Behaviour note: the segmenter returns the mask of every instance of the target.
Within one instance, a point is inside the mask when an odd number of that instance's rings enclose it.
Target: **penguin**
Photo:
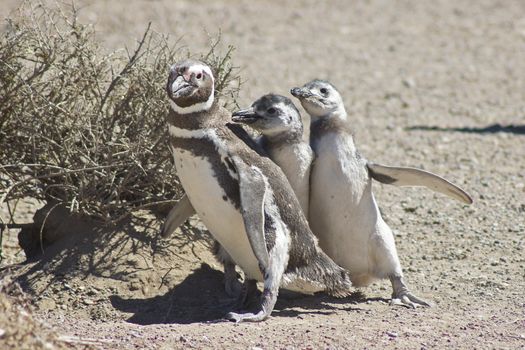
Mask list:
[[[246,140],[247,144],[262,156],[267,156],[279,166],[287,178],[298,199],[304,214],[308,216],[310,166],[313,159],[313,152],[308,142],[303,141],[303,126],[299,111],[290,99],[282,95],[268,94],[258,99],[248,108],[233,113],[232,118],[234,122],[248,125],[262,134],[259,138]],[[217,242],[214,246],[214,256],[224,265],[224,284],[227,295],[238,298],[241,305],[247,297],[242,292],[235,266],[228,254]],[[180,199],[169,213],[161,230],[161,234],[164,238],[169,236],[195,212],[188,199],[186,195]]]
[[[313,159],[313,152],[309,144],[303,140],[303,126],[300,113],[290,99],[284,96],[273,94],[267,94],[256,100],[249,108],[237,111],[231,115],[234,122],[248,125],[262,134],[256,141],[268,155],[281,169],[287,178],[298,199],[304,214],[308,217],[309,207],[309,187],[310,169]]]
[[[437,175],[416,168],[390,167],[368,162],[358,151],[354,142],[352,132],[348,125],[347,115],[341,96],[335,87],[327,81],[314,80],[299,88],[291,88],[291,94],[297,98],[311,118],[310,143],[315,155],[310,177],[310,206],[309,223],[312,230],[318,238],[321,248],[338,264],[349,271],[353,286],[360,287],[368,285],[376,279],[389,279],[393,289],[391,304],[411,307],[430,306],[428,302],[412,294],[404,281],[402,269],[398,256],[392,231],[382,218],[372,191],[372,179],[385,183],[401,186],[425,186],[448,195],[468,204],[472,203],[472,199],[465,191]]]
[[[202,61],[186,60],[175,64],[171,67],[167,84],[167,92],[171,108],[167,118],[170,145],[172,149],[177,173],[183,188],[191,205],[207,228],[232,259],[244,272],[246,281],[253,284],[254,280],[264,282],[264,288],[256,312],[229,312],[226,318],[237,322],[246,321],[258,322],[267,319],[274,308],[280,287],[304,293],[324,291],[336,296],[344,296],[348,294],[352,285],[346,271],[333,262],[319,247],[316,238],[311,231],[294,193],[280,168],[267,158],[261,156],[243,141],[246,133],[242,128],[229,122],[231,114],[220,106],[215,96],[213,71]]]
[[[302,139],[302,124],[299,112],[293,103],[286,97],[272,94],[268,94],[255,101],[250,108],[233,113],[232,120],[239,123],[247,124],[262,134],[256,141],[276,164],[280,166],[290,182],[294,191],[300,200],[303,212],[308,213],[307,204],[304,199],[309,192],[309,183],[302,179],[309,179],[309,171],[312,160],[311,149]],[[442,192],[456,199],[467,202],[472,200],[460,188],[436,175],[419,169],[393,167],[367,162],[367,166],[372,178],[383,183],[400,186],[426,186],[438,192]],[[219,249],[218,257],[225,266],[225,289],[229,295],[234,296],[238,294],[237,277],[234,264],[225,257],[225,252]],[[189,215],[182,215],[181,220],[176,222],[169,217],[177,215],[176,211],[184,212],[185,203],[185,198],[174,207],[166,222],[173,232]]]

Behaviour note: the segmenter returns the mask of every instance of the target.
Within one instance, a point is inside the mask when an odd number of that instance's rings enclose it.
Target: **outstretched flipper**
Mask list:
[[[225,317],[236,322],[248,321],[255,322],[265,320],[271,313],[276,303],[280,281],[282,273],[275,273],[276,269],[270,269],[271,261],[266,242],[265,229],[265,198],[268,192],[267,184],[262,173],[258,168],[248,165],[236,157],[231,158],[239,176],[239,183],[241,212],[250,244],[254,254],[258,261],[264,280],[264,289],[261,299],[259,311],[255,313],[230,313]]]
[[[442,193],[457,200],[472,205],[473,201],[469,194],[458,186],[438,175],[420,169],[407,167],[396,167],[388,166],[372,163],[367,163],[368,170],[372,178],[382,183],[398,186],[419,186],[426,187],[434,191]]]
[[[168,215],[161,229],[161,236],[165,238],[171,236],[176,229],[180,226],[190,217],[196,213],[187,195],[184,195],[175,205],[171,210]]]

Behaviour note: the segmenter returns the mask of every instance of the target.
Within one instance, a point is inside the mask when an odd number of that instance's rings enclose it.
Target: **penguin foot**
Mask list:
[[[403,306],[411,308],[416,308],[422,306],[430,307],[431,305],[429,303],[422,299],[414,295],[408,291],[403,292],[403,293],[395,295],[393,294],[390,304],[392,306]]]
[[[231,312],[226,315],[225,318],[236,323],[243,322],[259,322],[265,320],[269,315],[269,313],[264,310],[262,310],[257,313],[237,313]]]
[[[278,289],[274,291],[267,289],[266,288],[262,294],[261,302],[259,307],[259,311],[255,313],[250,312],[242,313],[231,312],[226,315],[225,319],[236,322],[236,323],[243,322],[259,322],[264,320],[269,317],[275,305],[277,299]]]
[[[392,297],[390,305],[399,306],[403,306],[411,308],[415,308],[419,306],[423,306],[430,307],[430,304],[424,300],[412,294],[409,290],[407,286],[404,282],[401,276],[391,276],[390,279],[393,289]]]
[[[235,268],[235,264],[230,262],[225,262],[224,267],[224,285],[226,294],[231,298],[239,298],[243,293],[243,284],[239,280],[240,275],[236,272]]]
[[[257,280],[247,279],[242,286],[242,289],[238,296],[236,303],[236,309],[240,310],[241,309],[249,309],[254,303],[258,302],[259,298],[261,294],[257,287]]]

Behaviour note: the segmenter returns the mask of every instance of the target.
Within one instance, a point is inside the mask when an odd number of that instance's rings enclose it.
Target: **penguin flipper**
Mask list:
[[[270,256],[267,248],[264,227],[264,209],[265,197],[267,190],[267,186],[262,173],[258,168],[249,166],[241,160],[234,157],[231,158],[238,173],[240,194],[241,211],[247,235],[254,254],[264,271],[268,271]]]
[[[161,228],[161,236],[166,238],[172,235],[175,230],[185,222],[188,218],[196,213],[187,195],[184,195],[174,206],[170,211],[164,223]]]
[[[376,180],[382,183],[398,186],[419,186],[426,187],[434,191],[442,193],[457,200],[471,205],[473,201],[470,195],[458,186],[438,175],[421,169],[406,167],[394,167],[368,162],[367,166],[371,177]]]

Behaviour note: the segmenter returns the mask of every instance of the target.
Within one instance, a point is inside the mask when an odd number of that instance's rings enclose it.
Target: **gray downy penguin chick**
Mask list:
[[[236,264],[245,272],[247,282],[255,280],[264,282],[264,287],[257,313],[228,313],[227,318],[236,321],[262,321],[270,315],[275,305],[279,287],[306,293],[326,291],[334,295],[347,295],[352,285],[345,270],[335,264],[319,247],[291,187],[279,167],[266,157],[262,157],[242,140],[244,129],[229,122],[231,114],[220,106],[214,95],[214,78],[211,69],[202,62],[189,60],[175,64],[170,71],[167,87],[171,110],[167,118],[171,146],[174,152],[174,160],[178,176],[192,206],[215,239],[219,242]]]
[[[300,203],[304,213],[308,218],[309,198],[309,188],[310,170],[313,159],[313,152],[309,144],[303,140],[303,126],[300,114],[298,110],[289,98],[274,94],[267,94],[254,102],[250,108],[238,111],[233,113],[232,121],[245,124],[260,132],[262,136],[257,140],[259,144],[273,161],[281,168],[291,185]]]
[[[354,286],[366,286],[376,279],[388,278],[393,286],[392,303],[412,307],[419,305],[429,306],[428,303],[412,294],[403,280],[403,275],[391,229],[383,220],[372,191],[372,178],[385,183],[403,186],[425,186],[453,197],[466,203],[472,203],[471,198],[463,190],[437,175],[417,169],[384,166],[367,162],[358,152],[347,120],[347,116],[341,96],[334,86],[325,81],[315,80],[299,88],[292,88],[291,93],[300,100],[303,107],[311,117],[310,143],[315,154],[310,177],[310,210],[309,221],[311,229],[317,236],[323,250],[337,263],[348,270]]]

